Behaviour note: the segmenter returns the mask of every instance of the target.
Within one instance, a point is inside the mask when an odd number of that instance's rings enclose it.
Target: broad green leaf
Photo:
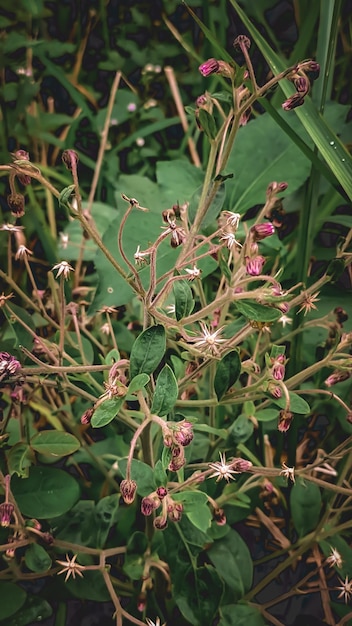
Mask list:
[[[251,436],[253,432],[254,428],[253,423],[246,415],[242,414],[243,415],[239,415],[231,427],[229,434],[231,438],[236,444],[243,443],[248,440]]]
[[[161,325],[156,325],[148,328],[138,336],[132,348],[130,359],[130,375],[132,379],[138,374],[142,373],[151,374],[154,372],[164,355],[166,348],[165,328]]]
[[[179,281],[175,281],[173,285],[173,291],[175,302],[175,315],[177,320],[181,320],[181,319],[190,315],[193,310],[195,302],[193,297],[193,293],[191,288],[188,282],[184,280]]]
[[[194,491],[185,491],[174,495],[174,500],[183,502],[184,508],[184,513],[195,527],[204,532],[206,532],[210,526],[212,517],[207,501],[206,493]]]
[[[142,389],[147,385],[150,380],[150,376],[147,374],[143,373],[135,376],[131,381],[128,387],[128,394],[133,394]]]
[[[105,602],[110,600],[110,595],[107,589],[101,572],[97,571],[88,571],[90,570],[84,572],[83,578],[77,576],[74,580],[71,576],[65,585],[71,594],[78,598],[98,602]],[[80,562],[79,558],[77,562]]]
[[[58,247],[61,254],[65,254],[64,258],[69,261],[76,261],[79,257],[81,253],[81,249],[83,234],[81,225],[78,220],[73,220],[68,223],[63,233],[68,236],[68,242],[63,249],[59,241]],[[111,228],[111,224],[117,215],[117,209],[104,203],[96,202],[92,205],[91,212],[96,228],[102,238],[105,232]],[[92,239],[84,240],[83,261],[93,261],[97,251],[97,246]],[[83,202],[83,210],[87,206]]]
[[[94,412],[91,421],[91,426],[95,428],[99,428],[105,426],[111,422],[117,415],[125,400],[125,398],[111,398],[113,399],[108,399],[101,403]]]
[[[194,431],[210,433],[222,438],[222,439],[226,439],[228,434],[226,429],[222,429],[216,428],[209,426],[206,424],[200,424],[196,423],[198,424],[194,424]]]
[[[214,616],[218,609],[223,591],[223,585],[218,572],[212,566],[205,566],[194,570],[190,568],[183,573],[182,579],[176,582],[174,588],[174,594],[176,603],[181,612],[187,620],[193,626],[202,626],[212,624]]]
[[[157,379],[152,403],[151,412],[161,417],[165,416],[171,411],[175,404],[178,396],[178,386],[177,381],[173,372],[169,365],[166,364],[159,374]]]
[[[225,184],[221,184],[218,188],[214,197],[201,223],[201,228],[203,229],[215,222],[219,214],[222,209],[225,202],[226,196],[226,189]],[[196,212],[198,208],[203,188],[202,186],[195,191],[190,200],[190,205],[188,211],[189,217],[192,222],[195,217]]]
[[[160,190],[163,198],[165,198],[166,204],[165,209],[169,205],[170,207],[177,203],[182,204],[190,201],[191,197],[198,187],[202,185],[204,177],[204,173],[198,168],[193,165],[186,160],[174,160],[170,161],[159,161],[156,166],[156,175]]]
[[[22,606],[11,618],[6,620],[6,626],[28,626],[28,624],[40,623],[41,621],[45,620],[51,616],[53,612],[51,605],[44,599],[36,595],[29,595]]]
[[[213,116],[201,107],[198,111],[198,117],[199,123],[202,129],[210,140],[211,141],[215,139],[217,133],[216,124]]]
[[[273,322],[280,318],[282,315],[281,311],[277,310],[277,309],[259,304],[250,300],[235,300],[234,303],[239,312],[250,320],[253,321],[267,323]]]
[[[294,525],[298,533],[299,537],[303,537],[309,532],[315,529],[319,521],[321,512],[321,506],[322,502],[320,489],[316,484],[299,477],[296,481],[291,490],[290,497],[290,504],[292,517]]]
[[[144,497],[148,495],[155,490],[155,483],[153,469],[147,464],[137,460],[133,458],[131,468],[131,478],[136,481],[137,485],[137,492],[140,496]],[[126,473],[127,459],[120,459],[118,463],[119,470],[125,479]]]
[[[80,441],[73,435],[66,432],[60,432],[52,430],[40,432],[33,437],[30,442],[31,448],[43,455],[48,455],[60,457],[72,454],[80,448]]]
[[[4,620],[6,619],[15,613],[21,608],[25,601],[27,596],[26,591],[22,587],[18,586],[11,582],[7,581],[0,581],[0,596],[1,600],[0,605],[0,620]]]
[[[297,115],[309,135],[327,164],[334,174],[350,199],[352,199],[352,158],[341,141],[326,123],[324,119],[318,112],[310,98],[306,96],[304,106],[295,108],[293,113]],[[274,52],[266,41],[240,7],[236,0],[229,0],[235,9],[273,71],[275,76],[287,68],[284,61]],[[285,80],[280,82],[280,86],[286,97],[292,95],[293,91],[293,85]]]
[[[220,609],[221,618],[218,626],[266,626],[266,623],[258,609],[254,606],[245,604],[232,604],[223,606]]]
[[[31,571],[36,572],[44,572],[50,569],[52,561],[49,555],[46,551],[40,544],[33,543],[26,549],[25,556],[25,561],[26,565]]]
[[[306,415],[310,412],[310,407],[308,403],[300,396],[291,391],[289,392],[290,402],[290,410],[294,413]],[[274,403],[282,409],[286,407],[286,400],[283,396],[282,398],[273,400]]]
[[[234,350],[226,354],[217,365],[214,383],[214,388],[219,401],[223,396],[237,380],[241,371],[241,363],[238,351]]]
[[[148,546],[148,542],[144,533],[137,531],[130,538],[127,544],[127,550],[124,561],[123,570],[132,580],[140,580],[143,574],[145,563],[144,555]]]
[[[237,601],[251,588],[253,573],[253,563],[247,545],[236,531],[230,530],[225,537],[213,544],[208,551],[208,555],[221,577],[234,592],[234,595]]]
[[[255,418],[259,421],[266,422],[271,421],[278,418],[278,414],[277,410],[273,409],[262,409],[264,410],[257,411],[255,414]]]
[[[29,470],[29,477],[24,479],[13,476],[11,482],[11,488],[17,503],[22,513],[27,516],[41,519],[57,517],[70,509],[77,501],[80,495],[80,489],[78,484],[74,478],[68,473],[61,469],[49,467],[34,467]]]
[[[95,508],[94,515],[94,524],[97,530],[97,537],[96,544],[98,548],[103,548],[107,539],[110,530],[114,524],[116,524],[118,517],[119,501],[119,497],[116,493],[112,495],[107,496],[99,500]]]
[[[28,468],[31,466],[34,459],[29,445],[22,442],[17,442],[9,451],[7,455],[8,469],[10,474],[17,474],[19,477],[24,478],[28,477]]]

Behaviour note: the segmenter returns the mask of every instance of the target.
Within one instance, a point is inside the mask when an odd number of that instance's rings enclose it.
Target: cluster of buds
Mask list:
[[[13,356],[6,352],[0,352],[0,381],[9,376],[15,375],[21,368],[20,362]]]
[[[247,239],[246,246],[245,262],[246,266],[246,273],[251,276],[259,276],[261,273],[266,260],[259,252],[258,242],[259,242],[275,233],[275,228],[271,222],[254,224],[251,228]]]
[[[171,459],[168,466],[168,470],[176,472],[185,465],[185,457],[184,448],[192,442],[194,434],[193,433],[193,425],[189,422],[183,421],[178,423],[174,423],[168,422],[163,429],[163,437],[164,445],[171,450]]]
[[[11,155],[14,161],[14,162],[21,161],[29,161],[29,153],[22,149],[20,149],[11,154]],[[25,186],[31,183],[31,179],[30,175],[21,173],[20,172],[17,176],[17,177],[20,183]]]
[[[282,108],[287,111],[303,105],[305,96],[309,93],[311,86],[311,82],[319,77],[320,67],[317,61],[309,60],[298,64],[295,72],[289,77],[296,89],[296,92],[291,96],[282,104]]]
[[[141,500],[141,511],[144,516],[149,516],[161,506],[162,510],[161,515],[156,516],[153,522],[155,528],[159,530],[165,529],[169,520],[173,522],[179,522],[181,519],[183,511],[183,503],[176,501],[168,494],[167,488],[160,486],[153,492]]]
[[[268,390],[274,398],[280,398],[282,395],[282,390],[280,385],[275,384],[279,381],[283,381],[285,374],[285,365],[287,360],[282,353],[274,358],[269,359],[269,377]]]
[[[175,248],[181,245],[185,242],[187,236],[185,231],[183,227],[177,224],[176,220],[178,216],[175,212],[175,207],[171,210],[163,211],[163,216],[164,222],[169,225],[165,227],[161,227],[164,229],[164,236],[170,234],[171,234],[171,247]]]

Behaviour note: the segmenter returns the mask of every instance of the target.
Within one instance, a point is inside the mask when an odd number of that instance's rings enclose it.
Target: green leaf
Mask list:
[[[123,397],[121,398],[116,398],[108,399],[101,403],[94,412],[91,421],[91,426],[95,428],[99,428],[105,426],[111,422],[117,415],[120,409],[124,402],[125,398]]]
[[[208,555],[221,577],[234,592],[234,595],[237,601],[251,588],[253,573],[253,563],[247,545],[236,531],[230,530],[221,540],[214,543],[208,551]]]
[[[205,566],[194,570],[190,568],[184,572],[182,577],[174,587],[174,593],[176,604],[188,622],[194,626],[202,626],[213,623],[213,619],[218,609],[223,591],[223,585],[218,573],[212,566]]]
[[[24,479],[13,476],[11,482],[11,488],[18,505],[22,513],[27,516],[41,519],[54,518],[68,511],[77,501],[80,495],[80,490],[77,481],[69,474],[61,469],[49,467],[35,467],[30,468],[29,477]]]
[[[119,502],[119,498],[117,494],[113,494],[105,497],[98,501],[94,511],[94,524],[97,530],[97,535],[96,544],[98,548],[103,548],[107,539],[110,530],[114,524],[116,524],[118,518]]]
[[[277,419],[278,415],[277,410],[273,409],[262,409],[262,410],[255,412],[255,418],[259,421],[266,422],[271,421],[275,419]]]
[[[15,613],[21,608],[25,601],[27,596],[26,591],[13,583],[6,581],[0,581],[0,595],[1,599],[0,606],[0,620],[6,619]]]
[[[205,533],[210,528],[212,516],[208,505],[207,504],[207,498],[206,493],[194,491],[185,491],[174,495],[174,500],[183,502],[184,508],[184,513],[195,527]]]
[[[19,442],[13,446],[10,450],[7,455],[8,468],[10,475],[17,474],[19,477],[24,478],[28,477],[28,469],[32,464],[33,459],[31,450],[27,443]]]
[[[175,281],[173,285],[173,291],[175,302],[175,316],[178,321],[187,316],[190,315],[193,310],[195,302],[193,297],[193,293],[191,287],[187,281],[181,280],[183,281]]]
[[[133,458],[131,468],[131,478],[136,481],[137,485],[137,493],[143,497],[148,495],[155,490],[155,486],[154,473],[152,468],[147,464],[137,460]],[[118,463],[119,469],[123,477],[125,478],[126,474],[127,459],[121,459]]]
[[[239,312],[250,320],[253,321],[267,323],[273,322],[277,320],[281,317],[282,313],[278,310],[274,308],[262,305],[254,302],[250,300],[238,300],[233,302],[234,303]]]
[[[173,372],[169,365],[166,364],[161,371],[157,379],[152,403],[151,412],[161,417],[167,415],[173,408],[176,402],[178,394],[178,386],[177,381]]]
[[[42,546],[35,543],[33,543],[26,549],[25,556],[25,561],[26,565],[31,571],[36,572],[44,572],[50,569],[52,561],[50,557],[46,551]]]
[[[238,351],[234,350],[226,354],[217,365],[214,383],[214,388],[219,401],[223,396],[237,380],[241,371],[241,363]]]
[[[222,438],[222,439],[226,439],[228,434],[226,429],[221,428],[223,429],[216,428],[209,426],[206,424],[194,424],[194,431],[210,433]]]
[[[221,184],[218,188],[212,201],[201,223],[201,228],[204,229],[214,223],[219,214],[222,209],[225,202],[226,196],[226,189],[224,184]],[[202,194],[203,187],[201,185],[193,194],[191,198],[188,211],[189,218],[192,222],[195,217],[199,204],[200,199]]]
[[[231,438],[236,444],[243,443],[249,439],[253,433],[254,428],[253,423],[246,415],[243,414],[238,416],[234,423],[229,431],[229,434]]]
[[[90,570],[84,572],[83,578],[78,576],[74,579],[71,577],[65,584],[70,592],[77,598],[98,602],[105,602],[110,600],[110,595],[106,587],[102,574],[98,571],[88,571]]]
[[[186,160],[174,160],[170,161],[159,161],[156,166],[156,176],[162,195],[166,202],[166,206],[171,206],[177,202],[182,204],[190,200],[193,193],[202,185],[204,177],[204,173],[198,168],[191,164]]]
[[[142,389],[147,385],[150,380],[150,376],[148,374],[142,373],[143,374],[139,374],[132,379],[128,387],[128,394],[133,394]]]
[[[58,201],[59,202],[59,206],[62,207],[69,209],[69,205],[73,192],[74,194],[75,185],[68,185],[70,186],[64,188],[60,193]]]
[[[304,106],[294,109],[293,114],[297,115],[308,134],[311,138],[329,167],[332,171],[350,199],[352,199],[352,158],[341,141],[328,125],[322,116],[318,112],[310,98],[306,96]],[[285,62],[274,52],[266,41],[243,11],[235,0],[230,0],[247,29],[254,39],[258,47],[269,64],[274,75],[278,74],[286,68]],[[293,91],[293,85],[285,80],[280,82],[280,86],[286,97],[292,95]]]
[[[148,542],[144,533],[137,531],[130,538],[127,544],[127,550],[124,561],[123,570],[132,580],[138,580],[142,578],[145,565],[145,560],[144,555],[148,546]]]
[[[266,623],[257,608],[253,606],[245,604],[232,604],[223,606],[220,609],[221,618],[218,626],[266,626]]]
[[[80,442],[75,436],[69,433],[56,431],[52,430],[53,431],[43,431],[38,433],[33,437],[32,437],[30,442],[31,448],[43,455],[48,455],[60,457],[72,454],[80,448]]]
[[[303,537],[308,533],[316,528],[320,518],[322,500],[321,499],[321,493],[319,488],[316,484],[306,480],[306,481],[299,477],[296,481],[291,490],[290,497],[290,504],[293,522],[299,536]]]
[[[137,374],[144,373],[150,374],[154,372],[164,355],[166,348],[166,341],[165,330],[162,325],[156,325],[148,328],[138,336],[132,348],[130,359],[130,375],[133,379]]]
[[[28,624],[37,623],[44,620],[52,615],[52,608],[46,600],[37,596],[32,595],[27,597],[23,605],[10,619],[6,620],[6,626],[27,626]]]
[[[302,397],[298,395],[293,392],[289,391],[290,403],[290,410],[294,413],[306,415],[306,414],[310,413],[310,406]],[[286,405],[286,400],[283,396],[282,398],[273,400],[274,403],[282,409],[284,409]]]
[[[198,117],[201,128],[207,136],[211,141],[215,139],[217,132],[215,121],[213,116],[208,113],[205,109],[201,108],[198,111]]]

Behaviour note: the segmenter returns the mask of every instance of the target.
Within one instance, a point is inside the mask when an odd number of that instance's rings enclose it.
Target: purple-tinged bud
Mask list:
[[[243,50],[244,48],[248,50],[249,49],[251,45],[251,41],[247,36],[243,35],[239,35],[234,41],[232,46],[236,49]]]
[[[62,160],[65,166],[68,170],[72,170],[73,168],[77,166],[79,159],[77,152],[71,149],[68,149],[63,152],[62,156]]]
[[[25,213],[24,206],[25,208],[25,200],[23,195],[18,193],[13,193],[7,196],[7,202],[12,214],[13,215],[17,217],[22,217]]]
[[[276,308],[280,310],[283,314],[286,314],[289,310],[289,304],[286,302],[281,302],[276,305]]]
[[[290,97],[282,104],[282,108],[286,111],[292,110],[304,104],[304,97],[299,93],[295,93]]]
[[[166,487],[161,486],[156,489],[156,493],[159,499],[162,500],[163,500],[166,495],[167,495],[168,491]]]
[[[174,442],[171,432],[164,432],[163,437],[163,442],[165,447],[170,448],[173,446]]]
[[[196,104],[197,106],[202,108],[207,106],[208,102],[208,99],[206,95],[204,94],[200,95],[202,96],[198,96],[198,97],[196,100]]]
[[[34,518],[30,519],[25,521],[25,526],[36,530],[41,531],[42,527],[41,523],[36,519]]]
[[[272,181],[268,186],[266,192],[267,197],[269,198],[278,193],[285,191],[288,187],[288,183],[283,181],[284,182],[280,182]]]
[[[167,526],[168,525],[167,518],[166,518],[162,516],[158,516],[154,518],[153,524],[155,529],[160,530],[164,530]]]
[[[161,502],[159,498],[155,492],[154,492],[149,495],[143,498],[141,502],[141,511],[143,515],[147,516],[151,515],[153,511],[160,507],[161,503]]]
[[[285,366],[282,364],[275,362],[271,370],[272,375],[275,380],[283,380],[285,375]]]
[[[126,504],[132,504],[135,498],[137,487],[137,483],[133,480],[129,479],[125,479],[121,481],[120,488],[121,495],[123,499]]]
[[[269,383],[268,388],[269,393],[275,398],[278,399],[282,397],[282,391],[281,387],[278,386],[273,383]]]
[[[289,430],[291,423],[293,419],[293,413],[289,411],[285,410],[281,410],[279,414],[278,429],[281,432],[286,432]]]
[[[12,152],[12,156],[15,161],[18,160],[25,160],[29,161],[29,154],[26,150],[20,149],[18,150],[16,150],[13,154]]]
[[[168,466],[169,471],[177,472],[179,470],[185,465],[185,459],[183,455],[177,457],[173,457]]]
[[[44,542],[48,544],[48,545],[52,545],[54,541],[54,538],[52,534],[48,532],[44,532],[41,536]]]
[[[5,377],[15,375],[21,368],[20,362],[7,352],[0,352],[0,381]]]
[[[303,71],[309,72],[309,75],[312,80],[316,80],[319,76],[320,72],[320,66],[316,61],[312,60],[308,60],[303,62],[298,65],[298,69],[305,70]]]
[[[210,75],[218,72],[220,67],[219,60],[218,62],[215,58],[211,58],[199,66],[199,70],[203,77],[206,77]]]
[[[213,513],[214,517],[214,521],[215,521],[217,525],[222,526],[226,524],[226,516],[224,510],[221,508],[216,508]]]
[[[297,90],[297,92],[303,95],[307,94],[310,88],[310,84],[308,79],[304,76],[300,76],[300,77],[294,80],[294,84]]]
[[[265,222],[267,223],[263,223],[257,224],[251,227],[250,231],[255,241],[260,241],[274,234],[275,232],[275,228],[271,222]]]
[[[83,413],[80,420],[82,425],[86,425],[90,424],[92,417],[94,413],[94,409],[92,408],[88,409]]]
[[[231,468],[238,472],[247,472],[253,466],[252,462],[249,461],[245,459],[239,458],[234,458],[231,462]]]
[[[187,237],[186,234],[185,230],[181,227],[176,227],[172,232],[170,241],[171,247],[175,248],[181,245],[185,242]]]
[[[261,274],[263,266],[265,263],[265,259],[263,256],[259,255],[253,258],[246,257],[246,272],[251,276],[257,276]]]
[[[14,505],[8,502],[4,502],[0,504],[0,526],[5,528],[9,526],[11,522],[11,520],[14,510]]]
[[[174,432],[174,438],[177,443],[184,447],[188,446],[192,441],[194,436],[192,428],[192,424],[188,422],[184,422],[184,423],[180,425],[179,429]]]
[[[329,387],[341,382],[342,382],[350,378],[352,374],[352,372],[351,372],[336,370],[324,381],[324,384]]]
[[[177,458],[184,455],[184,454],[183,450],[181,446],[173,446],[172,449],[172,456],[173,458]]]
[[[181,502],[172,502],[172,503],[168,505],[168,516],[169,520],[174,522],[178,522],[181,520],[183,511],[183,506]]]

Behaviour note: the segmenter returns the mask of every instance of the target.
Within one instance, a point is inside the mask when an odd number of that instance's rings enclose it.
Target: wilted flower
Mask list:
[[[185,271],[188,275],[188,280],[193,280],[200,277],[201,273],[201,270],[194,265],[192,269],[188,268],[185,268]]]
[[[19,260],[23,258],[33,254],[32,251],[25,247],[27,246],[24,245],[20,245],[17,250],[15,257],[16,260]]]
[[[148,626],[161,626],[160,623],[160,619],[161,618],[157,617],[155,622],[148,618],[146,618],[146,622]],[[164,626],[166,626],[165,622],[163,625]]]
[[[245,35],[240,35],[234,40],[233,44],[234,48],[238,49],[243,50],[243,48],[249,49],[251,45],[251,42],[249,38]]]
[[[56,562],[64,568],[58,572],[58,575],[66,573],[65,581],[66,583],[71,575],[75,580],[76,574],[83,578],[83,574],[81,570],[86,569],[81,565],[77,563],[76,564],[77,554],[70,559],[66,553],[66,561],[57,560]]]
[[[79,160],[77,152],[71,149],[69,149],[62,152],[62,160],[65,166],[68,170],[72,170],[74,166],[76,166]]]
[[[280,476],[283,476],[294,483],[295,483],[295,474],[294,472],[295,468],[293,467],[288,467],[284,462],[282,465],[282,469],[280,473]]]
[[[342,598],[343,597],[346,604],[350,601],[352,594],[352,581],[349,581],[348,577],[346,574],[345,581],[342,581],[339,577],[339,581],[342,585],[336,589],[341,591],[338,597],[338,598]]]
[[[12,214],[16,217],[22,217],[25,213],[24,206],[25,208],[25,200],[23,195],[18,193],[11,193],[7,198],[7,202]]]
[[[241,247],[241,245],[237,240],[234,233],[232,232],[225,232],[220,236],[220,241],[224,241],[226,244],[227,248],[231,250],[234,245],[237,245]]]
[[[215,472],[208,477],[210,478],[217,477],[216,482],[218,482],[224,478],[228,483],[230,480],[234,480],[233,474],[239,473],[239,471],[234,470],[231,463],[227,463],[225,453],[220,453],[220,462],[208,463],[209,467]]]
[[[331,547],[331,554],[326,559],[326,563],[328,563],[330,567],[334,567],[335,566],[339,568],[341,568],[343,561],[341,556],[337,549]]]
[[[66,261],[62,261],[54,266],[53,265],[52,271],[57,270],[56,278],[59,278],[62,273],[64,279],[67,280],[69,277],[71,271],[74,271],[74,268]]]
[[[222,327],[211,333],[207,327],[204,322],[200,322],[202,333],[201,337],[188,338],[188,340],[193,342],[195,348],[208,352],[215,356],[219,356],[219,351],[218,347],[227,340],[218,337],[222,333],[223,327]]]
[[[319,293],[318,292],[314,294],[305,294],[303,302],[298,312],[304,311],[304,315],[305,315],[314,309],[318,309],[314,302],[320,301],[318,297]]]
[[[289,430],[293,417],[293,413],[287,410],[284,409],[280,411],[279,415],[278,430],[281,432],[286,432]]]
[[[232,228],[236,231],[239,225],[239,222],[241,218],[241,216],[239,213],[235,213],[230,211],[222,211],[221,214],[226,220],[226,224]]]
[[[226,515],[223,509],[221,508],[215,508],[213,512],[214,520],[215,521],[217,525],[222,526],[226,524]]]

